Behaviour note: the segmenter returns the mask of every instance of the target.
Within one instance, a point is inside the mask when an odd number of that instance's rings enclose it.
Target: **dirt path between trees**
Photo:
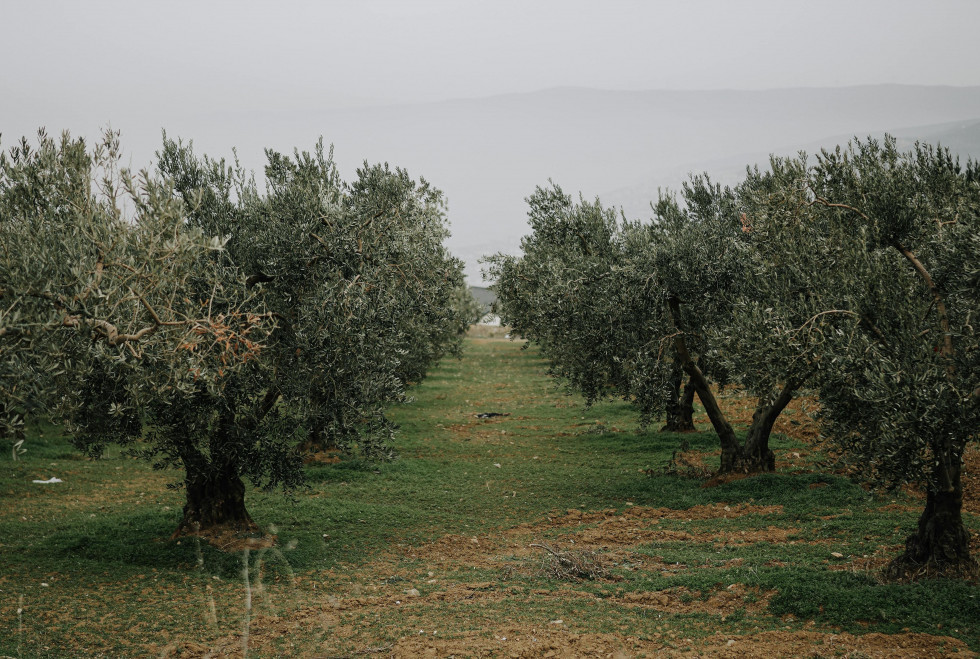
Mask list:
[[[672,574],[689,568],[685,565],[667,562],[638,548],[662,541],[699,541],[724,546],[768,542],[796,542],[794,530],[770,525],[757,532],[727,532],[681,531],[659,528],[664,521],[703,521],[756,516],[763,525],[766,516],[781,513],[781,507],[719,504],[680,510],[636,506],[623,512],[567,510],[533,524],[522,524],[493,535],[448,535],[428,544],[402,549],[357,570],[361,585],[351,584],[290,619],[259,617],[251,621],[249,646],[257,655],[274,654],[282,640],[317,629],[323,638],[314,657],[577,657],[925,657],[976,657],[962,641],[947,636],[916,633],[856,635],[812,628],[739,634],[710,632],[710,621],[763,613],[773,592],[762,592],[737,583],[716,585],[706,597],[697,597],[683,587],[649,592],[626,592],[600,597],[584,580],[549,589],[523,587],[521,579],[546,569],[549,556],[533,545],[546,543],[571,554],[596,556],[606,565]],[[550,600],[581,614],[593,606],[615,609],[650,618],[668,614],[704,617],[706,624],[697,637],[685,637],[666,627],[643,636],[615,633],[576,633],[574,619],[555,618],[529,622],[473,615],[473,611],[509,612]],[[241,656],[241,635],[233,635],[210,647],[184,645],[161,649],[164,656]],[[364,629],[391,615],[410,622],[418,632],[381,645]],[[462,576],[474,572],[497,577],[488,581],[466,581]],[[464,613],[453,621],[446,613],[455,611]],[[453,622],[480,628],[453,628]]]
[[[776,544],[828,556],[826,570],[868,571],[882,566],[901,549],[883,546],[874,556],[838,561],[828,540],[812,537],[787,522],[782,506],[721,502],[682,510],[627,504],[624,510],[557,510],[537,520],[486,533],[452,533],[416,546],[399,545],[364,565],[340,567],[303,579],[315,582],[296,611],[284,616],[256,615],[247,622],[249,656],[370,657],[853,657],[978,657],[960,638],[937,633],[853,634],[786,616],[774,619],[767,606],[777,593],[722,578],[743,563],[740,550]],[[209,644],[182,643],[150,648],[156,656],[235,657],[243,654],[243,631]],[[819,438],[811,417],[814,401],[795,401],[775,430],[810,444]],[[472,447],[503,443],[495,424],[468,417],[447,425],[447,430]],[[701,591],[685,586],[643,589],[631,584],[632,577],[669,579],[695,570],[707,573]],[[980,451],[973,449],[967,454],[967,511],[980,512]],[[736,425],[750,421],[753,402],[733,396],[725,399],[726,412]],[[808,450],[779,454],[779,468],[790,472],[808,469]],[[712,549],[711,558],[679,560],[671,549],[688,543]],[[710,453],[687,455],[693,469],[718,462]],[[503,402],[497,387],[486,385],[487,410]],[[591,578],[548,578],[578,569]],[[520,410],[507,409],[531,430],[538,421],[522,418]],[[765,565],[781,567],[776,559]]]

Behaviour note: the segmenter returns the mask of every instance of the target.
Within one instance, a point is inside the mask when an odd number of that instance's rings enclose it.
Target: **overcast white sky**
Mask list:
[[[569,85],[616,89],[753,89],[796,86],[844,86],[874,83],[980,85],[980,52],[975,44],[980,8],[978,0],[690,0],[660,1],[602,0],[357,0],[347,1],[1,0],[0,33],[5,54],[0,76],[3,105],[58,106],[108,115],[143,108],[186,111],[192,106],[209,109],[233,104],[251,109],[420,101],[526,91]]]
[[[309,149],[318,135],[342,145],[337,162],[348,171],[363,159],[388,159],[430,179],[448,193],[455,248],[475,267],[475,254],[515,247],[524,230],[522,198],[553,175],[562,177],[560,149],[531,153],[533,140],[483,151],[467,152],[467,136],[414,124],[387,129],[420,134],[414,141],[401,134],[375,134],[370,112],[343,112],[340,108],[440,101],[573,86],[615,90],[696,90],[850,86],[882,83],[980,86],[979,0],[425,0],[0,0],[0,120],[1,148],[45,125],[53,135],[65,129],[93,140],[107,126],[122,130],[122,145],[136,168],[150,164],[163,127],[213,156],[228,156],[236,145],[244,165],[261,173],[263,147]],[[641,114],[622,140],[577,154],[581,175],[568,185],[594,187],[610,164],[637,150],[635,137],[650,131],[675,131],[676,125],[653,125]],[[550,135],[560,147],[582,134]],[[429,116],[402,109],[388,110],[386,116]],[[592,126],[615,121],[598,115]],[[454,150],[438,140],[461,141]],[[517,128],[524,117],[506,117]]]

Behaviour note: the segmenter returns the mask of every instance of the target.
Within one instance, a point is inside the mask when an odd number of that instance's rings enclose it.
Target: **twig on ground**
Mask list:
[[[608,572],[600,561],[597,553],[588,551],[560,551],[542,543],[531,543],[530,547],[543,549],[550,555],[546,559],[541,571],[544,575],[561,580],[576,580],[587,579],[591,580],[604,577]]]

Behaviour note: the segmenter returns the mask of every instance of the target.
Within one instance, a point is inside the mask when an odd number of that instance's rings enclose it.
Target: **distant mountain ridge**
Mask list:
[[[742,179],[748,166],[757,165],[764,170],[771,155],[782,156],[796,156],[800,151],[815,155],[822,149],[831,149],[838,145],[843,145],[855,138],[867,138],[882,139],[886,133],[896,138],[899,148],[910,149],[918,142],[946,148],[963,163],[968,159],[980,160],[980,118],[967,121],[957,121],[933,125],[874,131],[869,133],[843,134],[818,139],[803,143],[734,155],[705,162],[699,168],[680,166],[663,179],[674,179],[674,184],[665,185],[662,179],[646,181],[606,191],[598,195],[605,204],[621,208],[628,218],[645,219],[650,216],[650,202],[655,200],[660,189],[667,187],[675,190],[691,174],[708,173],[715,182],[725,185],[733,185]]]
[[[469,232],[457,232],[453,247],[470,265],[471,280],[479,282],[473,262],[482,254],[497,251],[516,252],[519,237],[526,232],[524,198],[551,178],[569,193],[599,198],[611,205],[622,206],[629,217],[649,217],[649,202],[656,198],[658,187],[676,188],[692,172],[708,171],[715,179],[733,184],[750,164],[766,164],[770,153],[789,155],[844,143],[853,137],[880,136],[889,131],[909,145],[917,139],[942,143],[961,155],[980,155],[976,131],[980,116],[980,87],[937,87],[882,85],[831,89],[808,88],[760,91],[609,91],[562,87],[533,93],[441,102],[428,107],[431,121],[445,128],[461,115],[480,136],[459,134],[457,146],[465,145],[491,175],[497,197],[474,204],[472,214],[488,229],[474,239]],[[456,196],[449,185],[451,218],[470,213],[470,198]],[[471,175],[474,170],[459,169],[457,175]]]
[[[734,182],[748,164],[765,163],[770,153],[791,154],[890,131],[904,141],[940,141],[962,155],[980,156],[980,87],[877,85],[856,87],[779,89],[756,91],[617,91],[564,87],[533,92],[415,104],[318,110],[246,111],[231,107],[220,113],[198,113],[190,105],[184,115],[162,117],[150,110],[136,116],[104,117],[96,124],[76,123],[48,124],[50,134],[68,128],[91,139],[107,122],[122,130],[122,143],[138,168],[149,162],[160,145],[160,128],[166,128],[169,136],[194,140],[197,152],[228,158],[235,146],[243,166],[261,175],[265,162],[263,149],[311,149],[319,137],[335,145],[336,160],[347,178],[364,159],[405,167],[413,177],[423,176],[446,193],[453,234],[448,247],[466,261],[470,283],[480,284],[478,257],[498,251],[517,252],[521,235],[527,234],[525,198],[551,178],[568,192],[623,206],[629,216],[648,217],[648,205],[660,187],[677,188],[690,172],[707,171],[722,182]],[[33,135],[38,126],[27,122],[50,121],[68,110],[29,113],[8,104],[0,108],[0,129],[8,146],[21,135]]]

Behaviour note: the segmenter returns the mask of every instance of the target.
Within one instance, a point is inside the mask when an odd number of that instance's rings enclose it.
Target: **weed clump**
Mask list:
[[[674,451],[670,460],[661,473],[665,475],[670,475],[699,480],[706,480],[712,477],[713,471],[704,463],[702,454],[690,451],[682,445],[680,451]],[[647,475],[660,475],[651,471]]]
[[[547,551],[540,572],[542,576],[563,581],[596,580],[606,576],[607,572],[597,552],[587,551],[562,551],[541,543],[534,543],[529,546]]]

